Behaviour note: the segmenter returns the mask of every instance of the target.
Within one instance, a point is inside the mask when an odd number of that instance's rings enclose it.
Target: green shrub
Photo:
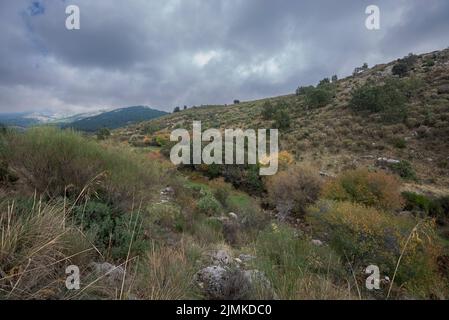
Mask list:
[[[262,107],[262,111],[261,116],[262,114],[263,119],[267,120],[271,120],[276,112],[276,108],[272,105],[270,101],[266,101],[263,105]]]
[[[159,124],[156,124],[152,122],[151,122],[147,124],[143,127],[143,133],[151,135],[159,131],[164,128]]]
[[[430,58],[424,61],[424,66],[427,67],[433,67],[435,65],[435,61],[432,59]]]
[[[171,202],[164,203],[154,203],[148,206],[147,210],[149,214],[149,223],[157,224],[165,228],[173,230],[182,231],[184,228],[184,221],[181,212],[180,208],[175,204]]]
[[[397,163],[389,165],[393,172],[397,174],[402,178],[406,180],[417,180],[417,177],[415,172],[410,162],[409,162],[405,160],[402,160],[398,163]]]
[[[395,64],[392,69],[392,73],[393,75],[397,75],[401,77],[405,77],[408,73],[409,71],[407,64],[403,62],[398,62],[400,63]]]
[[[382,275],[387,275],[391,280],[395,275],[394,284],[396,289],[403,288],[410,294],[416,297],[427,298],[434,296],[445,296],[447,290],[438,273],[437,258],[441,253],[441,245],[435,233],[435,226],[431,220],[421,220],[403,216],[397,216],[360,205],[347,202],[322,202],[312,209],[307,219],[314,227],[314,232],[329,243],[332,248],[351,263],[353,270],[363,270],[369,265],[373,264],[379,267]],[[382,287],[384,293],[388,292],[388,287]],[[396,273],[395,270],[400,257],[401,259]]]
[[[87,231],[93,238],[97,247],[104,251],[108,251],[113,259],[122,259],[126,257],[132,237],[133,244],[130,251],[134,254],[142,253],[146,247],[145,243],[142,238],[141,230],[142,218],[136,213],[125,213],[119,209],[111,207],[110,205],[96,201],[89,201],[85,205],[74,207],[74,217],[76,224],[81,226],[81,228]]]
[[[275,113],[274,118],[275,123],[274,124],[275,128],[276,128],[280,130],[287,129],[290,127],[291,121],[290,116],[286,110],[279,110]]]
[[[97,133],[97,139],[100,140],[104,140],[110,137],[111,133],[109,129],[105,128],[100,129]]]
[[[392,80],[382,85],[375,85],[368,83],[356,89],[352,93],[352,97],[350,103],[350,105],[353,110],[358,112],[363,111],[367,111],[371,113],[380,113],[383,121],[389,123],[401,122],[405,120],[407,115],[406,104],[407,100],[400,86],[399,82]]]
[[[298,87],[296,91],[296,95],[298,96],[307,94],[307,92],[312,91],[315,89],[313,86],[307,86],[309,87],[300,86],[302,87]]]
[[[219,201],[216,200],[213,195],[209,194],[208,194],[204,196],[198,201],[197,206],[201,213],[205,214],[209,216],[213,215],[218,214],[222,211],[222,207]]]
[[[407,147],[407,143],[405,139],[399,137],[395,137],[391,139],[390,142],[395,148],[400,149],[405,149]]]
[[[223,178],[219,179],[216,179],[210,182],[210,187],[214,190],[212,191],[214,196],[220,203],[223,207],[227,207],[228,205],[228,200],[232,192],[232,186],[229,184],[225,182]]]
[[[324,86],[330,84],[331,82],[329,78],[325,78],[321,80],[320,81],[318,85],[319,86]]]
[[[435,217],[440,220],[443,221],[449,218],[449,197],[431,198],[424,195],[419,194],[411,192],[403,192],[402,195],[406,201],[404,209],[410,211],[415,211],[422,212],[428,216]]]
[[[305,96],[305,101],[308,107],[314,109],[323,107],[327,105],[331,102],[333,97],[333,93],[327,88],[319,87],[317,88],[312,88],[306,91]]]

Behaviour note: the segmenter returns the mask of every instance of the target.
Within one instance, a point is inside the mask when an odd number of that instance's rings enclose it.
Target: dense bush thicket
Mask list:
[[[324,107],[330,103],[335,95],[335,83],[338,79],[336,75],[332,77],[332,83],[329,78],[325,78],[319,82],[319,83],[316,87],[312,86],[304,87],[298,87],[296,91],[296,96],[304,96],[304,100],[308,108],[313,109]]]
[[[405,210],[424,213],[426,215],[437,218],[441,222],[446,222],[449,218],[449,198],[447,195],[446,197],[432,198],[419,194],[411,192],[403,192],[402,195],[406,201]]]
[[[341,174],[334,180],[328,182],[323,189],[323,196],[328,199],[343,201],[349,201],[385,210],[400,210],[403,206],[403,200],[399,191],[400,183],[397,178],[384,172],[373,172],[366,169],[349,170]]]
[[[381,116],[383,121],[390,123],[401,122],[405,120],[407,115],[407,111],[406,107],[407,97],[405,96],[402,83],[396,80],[388,80],[385,84],[377,85],[371,83],[367,83],[361,87],[358,88],[353,91],[350,105],[353,110],[358,112],[365,111],[372,113],[379,113]]]
[[[404,77],[408,75],[409,73],[414,67],[419,57],[411,53],[410,54],[402,59],[398,59],[400,60],[393,66],[392,71],[393,75],[396,75],[400,77]]]
[[[274,120],[274,127],[281,130],[288,129],[291,121],[290,116],[287,110],[287,105],[280,103],[273,105],[269,100],[263,104],[261,114],[264,120]]]
[[[392,164],[389,166],[393,172],[397,174],[402,178],[406,180],[417,180],[417,176],[410,162],[409,162],[405,160],[402,160],[398,163]]]

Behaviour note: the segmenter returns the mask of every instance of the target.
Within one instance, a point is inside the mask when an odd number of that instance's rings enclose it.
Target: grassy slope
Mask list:
[[[291,95],[246,102],[237,105],[225,106],[209,106],[199,107],[176,113],[148,122],[138,124],[119,130],[117,134],[127,137],[137,133],[145,135],[147,126],[157,127],[163,132],[169,132],[177,127],[189,128],[194,120],[202,120],[203,127],[228,128],[273,128],[272,123],[263,119],[261,113],[263,104],[269,99],[274,105],[278,102],[287,103],[292,122],[290,129],[281,131],[280,144],[282,149],[291,152],[298,161],[310,162],[321,170],[331,173],[337,173],[354,166],[372,166],[378,157],[386,157],[410,161],[417,172],[422,190],[437,193],[449,193],[449,155],[447,151],[449,144],[449,94],[438,94],[438,87],[449,84],[449,49],[420,56],[413,71],[407,78],[414,77],[422,81],[416,97],[412,98],[407,107],[409,116],[405,123],[386,125],[380,122],[375,114],[370,116],[358,115],[352,112],[348,106],[352,89],[370,80],[380,83],[391,75],[391,70],[395,62],[376,66],[361,74],[338,80],[336,97],[330,105],[320,109],[308,110],[303,97]],[[404,139],[407,145],[403,150],[394,146],[395,139]],[[436,62],[433,67],[425,67],[424,62],[430,58]],[[418,133],[429,129],[423,138]]]

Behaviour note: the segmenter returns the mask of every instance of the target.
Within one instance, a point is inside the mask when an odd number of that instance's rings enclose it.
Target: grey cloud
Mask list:
[[[69,31],[65,29],[65,7],[68,1],[40,0],[0,1],[0,112],[49,109],[66,112],[144,104],[169,111],[176,105],[195,105],[213,103],[228,103],[234,99],[248,100],[292,92],[299,85],[315,84],[321,78],[337,73],[340,77],[346,75],[365,61],[372,65],[402,56],[412,51],[423,52],[447,47],[447,33],[449,29],[449,3],[444,0],[421,1],[417,0],[375,1],[381,9],[381,31],[369,31],[364,27],[366,6],[374,1],[288,0],[283,1],[265,0],[170,0],[164,1],[150,0],[74,0],[69,2],[81,8],[81,31]]]

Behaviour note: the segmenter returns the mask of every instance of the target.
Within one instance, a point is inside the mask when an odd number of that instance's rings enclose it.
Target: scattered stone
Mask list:
[[[376,166],[381,167],[387,167],[394,164],[399,164],[400,162],[400,160],[386,158],[384,157],[379,157],[376,162]]]
[[[438,94],[449,94],[449,85],[441,85],[443,86],[439,86],[438,89]]]
[[[226,276],[227,270],[220,266],[209,266],[197,272],[194,277],[195,281],[198,285],[205,293],[209,298],[214,299],[219,299],[223,297],[225,288]]]
[[[215,218],[215,220],[217,220],[223,223],[225,223],[229,222],[230,218],[229,220],[229,217],[221,216],[219,217],[212,217],[210,218]]]
[[[311,240],[311,243],[314,245],[318,246],[322,246],[325,244],[320,240],[316,239],[312,239],[314,240]]]
[[[161,189],[160,196],[161,199],[160,203],[165,203],[170,202],[173,198],[175,193],[173,188],[171,187],[167,187],[162,190]]]
[[[235,220],[238,220],[238,218],[237,214],[236,214],[232,212],[231,212],[227,214],[229,215],[229,217]]]
[[[253,260],[257,258],[256,257],[252,255],[246,254],[241,254],[240,253],[239,258],[242,262],[248,262]]]
[[[225,250],[218,250],[211,255],[211,260],[214,266],[223,266],[230,265],[233,260],[232,256]]]
[[[332,178],[335,178],[335,175],[322,171],[319,172],[320,176]]]
[[[247,299],[251,291],[252,287],[256,286],[264,288],[269,294],[271,299],[277,299],[277,295],[273,291],[271,283],[264,274],[264,273],[258,270],[246,270],[244,271],[237,268],[232,268],[217,266],[209,266],[197,272],[194,277],[194,280],[203,291],[207,298],[215,300],[232,299]]]

